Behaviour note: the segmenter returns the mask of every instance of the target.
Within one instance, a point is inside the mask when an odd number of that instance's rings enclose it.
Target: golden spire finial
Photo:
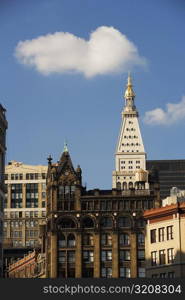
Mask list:
[[[132,84],[132,80],[130,70],[128,73],[127,86],[133,85]]]
[[[132,84],[132,80],[130,72],[128,72],[127,87],[125,91],[125,97],[126,99],[132,97],[134,98],[135,96],[135,94],[132,87],[133,87]]]

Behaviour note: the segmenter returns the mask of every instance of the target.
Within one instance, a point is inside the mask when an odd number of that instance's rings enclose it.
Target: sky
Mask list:
[[[65,139],[75,168],[79,163],[82,169],[83,183],[90,189],[94,188],[111,189],[114,166],[114,155],[121,122],[121,113],[124,103],[123,95],[127,79],[128,70],[132,74],[134,89],[136,95],[135,102],[140,115],[139,120],[143,139],[148,159],[185,159],[185,21],[185,4],[183,0],[131,0],[34,0],[30,1],[18,0],[0,0],[0,102],[7,110],[6,114],[8,122],[7,139],[7,151],[6,162],[14,160],[28,164],[47,164],[47,158],[50,153],[54,162],[58,161],[63,150]]]

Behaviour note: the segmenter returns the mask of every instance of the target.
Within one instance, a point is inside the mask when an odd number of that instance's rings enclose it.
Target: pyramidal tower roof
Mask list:
[[[73,165],[69,152],[66,141],[64,144],[63,153],[61,155],[58,165],[58,171],[61,172],[65,169],[69,169],[73,172],[75,172],[74,169]]]

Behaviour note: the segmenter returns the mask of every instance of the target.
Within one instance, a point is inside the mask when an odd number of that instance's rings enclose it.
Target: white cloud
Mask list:
[[[185,119],[185,96],[183,96],[181,101],[180,102],[175,104],[171,103],[168,103],[166,106],[166,111],[160,108],[157,108],[153,110],[146,112],[144,118],[144,122],[148,124],[155,125],[169,125],[174,124],[184,119]]]
[[[84,39],[67,32],[58,32],[39,37],[35,39],[23,41],[20,41],[16,47],[15,54],[18,60],[23,64],[35,67],[37,71],[45,75],[53,73],[78,72],[82,73],[87,77],[92,77],[99,74],[106,74],[116,72],[125,72],[136,65],[146,65],[146,60],[139,56],[136,46],[124,35],[119,31],[113,27],[101,26],[91,33],[88,41]]]

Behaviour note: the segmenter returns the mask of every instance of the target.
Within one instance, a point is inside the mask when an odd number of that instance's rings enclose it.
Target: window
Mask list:
[[[168,278],[175,278],[175,272],[168,272]]]
[[[46,179],[46,173],[42,173],[42,179]]]
[[[151,265],[153,266],[157,265],[157,251],[153,251],[152,253],[151,251]]]
[[[173,263],[174,261],[174,249],[172,248],[168,249],[167,250],[167,255],[168,263]]]
[[[120,234],[119,238],[119,242],[120,246],[126,246],[130,245],[130,238],[129,234],[125,233],[121,233],[123,234]]]
[[[130,227],[131,225],[130,218],[128,217],[120,217],[118,220],[118,227],[122,228],[126,227]]]
[[[138,260],[144,260],[145,258],[145,250],[138,250],[137,253]]]
[[[93,219],[92,219],[89,217],[85,217],[82,221],[82,227],[85,228],[93,228],[94,227],[94,223]]]
[[[167,278],[167,273],[160,273],[160,276],[158,277],[163,278]]]
[[[160,250],[159,253],[159,263],[160,265],[165,264],[166,261],[165,256],[165,250]]]
[[[85,263],[89,263],[94,262],[94,252],[89,250],[87,251],[83,251],[83,262]]]
[[[167,226],[167,240],[169,240],[173,239],[173,226]]]
[[[152,274],[152,278],[158,278],[159,277],[158,274]]]
[[[46,197],[46,192],[42,192],[42,199],[45,199]]]
[[[41,215],[42,213],[42,217],[46,217],[46,211],[42,211]]]
[[[65,262],[66,262],[66,252],[64,251],[59,251],[58,256],[58,260],[59,264],[61,264]]]
[[[111,217],[103,217],[101,220],[101,227],[108,228],[112,227],[113,226],[112,219]]]
[[[131,275],[130,268],[126,267],[120,267],[120,277],[123,278],[130,278]]]
[[[39,207],[38,206],[38,184],[36,183],[30,183],[26,184],[26,207],[31,208]]]
[[[101,240],[101,245],[104,246],[111,246],[112,244],[112,236],[108,233],[104,233],[103,235],[102,233]]]
[[[75,228],[76,226],[76,225],[73,219],[67,217],[63,217],[65,218],[62,218],[58,224],[58,228],[60,229],[63,228]]]
[[[70,263],[74,263],[75,261],[75,251],[69,251],[68,254],[68,262]]]
[[[62,234],[60,234],[58,240],[58,247],[61,248],[66,247],[66,240],[64,235]]]
[[[145,268],[139,267],[138,270],[138,277],[140,278],[144,278],[145,276]]]
[[[12,184],[11,187],[11,208],[21,208],[22,206],[22,184]]]
[[[67,238],[67,246],[70,247],[75,247],[75,245],[76,243],[74,234],[69,234]]]
[[[150,239],[151,243],[155,243],[156,241],[156,229],[152,229],[154,230],[150,230]]]
[[[165,241],[164,240],[164,232],[165,228],[163,227],[164,228],[159,228],[158,235],[159,233],[159,242]]]
[[[25,217],[28,218],[30,217],[30,212],[28,211],[25,212]]]
[[[112,276],[112,268],[108,267],[103,267],[101,270],[101,276],[104,278],[111,278]]]
[[[138,233],[137,236],[137,241],[139,246],[144,245],[145,241],[145,238],[143,233]]]
[[[112,251],[110,250],[103,250],[105,251],[101,251],[101,258],[103,262],[108,261],[112,261]]]
[[[84,235],[83,238],[83,245],[89,246],[93,246],[94,244],[94,242],[93,235],[88,233]]]
[[[120,256],[119,254],[120,262],[125,261],[130,261],[130,250],[120,250]]]
[[[141,218],[137,219],[137,223],[136,221],[137,225],[138,229],[139,227],[143,227],[144,229],[146,222],[145,224],[145,220]]]

